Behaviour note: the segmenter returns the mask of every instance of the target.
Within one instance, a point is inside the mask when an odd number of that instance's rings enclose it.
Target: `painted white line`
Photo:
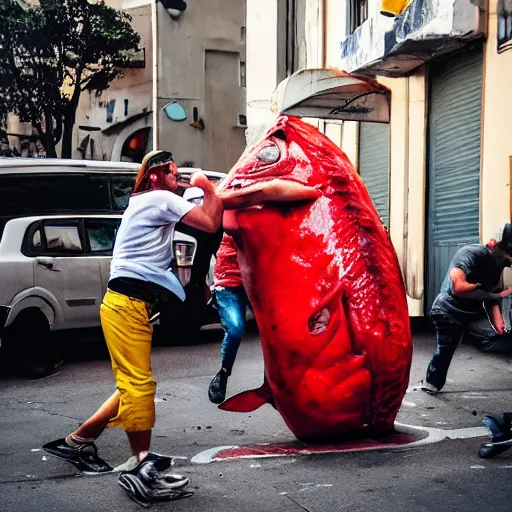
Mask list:
[[[284,450],[283,453],[261,454],[242,455],[228,460],[241,459],[274,458],[287,456],[308,455],[318,455],[343,452],[344,453],[362,451],[391,450],[402,450],[432,444],[446,440],[468,439],[487,436],[489,431],[484,427],[473,427],[458,429],[441,429],[429,427],[421,427],[399,423],[395,423],[395,431],[407,434],[423,435],[428,434],[424,438],[410,443],[399,445],[391,445],[349,448],[341,450],[334,450],[322,452],[314,451],[310,451],[306,449],[302,450],[298,453],[291,454]],[[236,449],[240,446],[219,446],[200,452],[191,458],[191,462],[197,464],[206,464],[214,462],[220,462],[225,459],[217,459],[216,456],[221,452],[228,449]],[[254,446],[268,446],[268,443]]]
[[[467,439],[481,437],[488,435],[488,430],[484,427],[474,427],[458,429],[450,429],[450,430],[427,427],[419,427],[405,424],[395,423],[395,429],[399,432],[413,434],[419,434],[427,432],[428,436],[412,443],[391,447],[391,449],[397,449],[414,447],[419,446],[436,443],[445,440]]]
[[[192,457],[191,460],[192,463],[201,464],[205,464],[209,463],[214,462],[216,455],[220,452],[227,449],[235,449],[240,447],[232,445],[233,446],[225,446],[215,447],[201,452]]]

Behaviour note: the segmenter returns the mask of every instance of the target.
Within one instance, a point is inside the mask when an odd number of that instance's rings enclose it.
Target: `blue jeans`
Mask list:
[[[244,334],[246,309],[249,304],[245,289],[241,286],[233,288],[226,288],[214,291],[215,299],[221,322],[225,332],[221,349],[222,367],[226,369],[230,376],[240,343]]]
[[[512,353],[512,334],[497,335],[486,316],[477,318],[465,324],[456,320],[452,315],[437,312],[430,314],[435,327],[437,336],[437,343],[436,350],[427,368],[426,381],[440,390],[444,386],[451,361],[455,351],[464,336],[469,340],[475,342],[482,351],[496,353]]]

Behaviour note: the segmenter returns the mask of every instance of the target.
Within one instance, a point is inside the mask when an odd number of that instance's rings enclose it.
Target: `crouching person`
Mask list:
[[[119,483],[134,500],[143,503],[174,499],[191,494],[181,490],[188,484],[188,477],[166,473],[171,465],[171,458],[150,452],[151,433],[155,422],[155,408],[154,401],[156,388],[151,369],[152,318],[162,301],[179,299],[184,301],[185,294],[179,280],[170,270],[173,253],[173,236],[176,222],[180,221],[198,229],[213,233],[219,229],[222,216],[222,206],[212,185],[201,172],[192,177],[191,184],[204,190],[204,200],[202,205],[191,204],[175,193],[179,185],[179,174],[170,152],[158,151],[147,155],[142,163],[128,207],[123,215],[115,243],[107,291],[100,309],[101,324],[110,355],[117,389],[99,409],[76,430],[66,437],[46,444],[43,448],[51,454],[72,463],[84,473],[101,473],[111,471],[112,467],[98,456],[95,441],[106,427],[119,426],[126,431],[132,454],[132,468],[121,473]]]

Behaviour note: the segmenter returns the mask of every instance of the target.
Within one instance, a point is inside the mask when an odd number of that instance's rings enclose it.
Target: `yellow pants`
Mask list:
[[[101,324],[111,359],[113,372],[116,380],[116,386],[120,393],[120,403],[117,415],[109,421],[108,427],[118,426],[129,432],[147,431],[153,428],[155,420],[155,408],[154,401],[156,390],[156,384],[152,377],[151,364],[152,327],[149,321],[147,306],[145,302],[112,291],[108,289],[100,309]]]

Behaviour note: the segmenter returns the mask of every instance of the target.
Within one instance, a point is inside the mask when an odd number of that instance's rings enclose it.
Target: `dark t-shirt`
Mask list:
[[[447,314],[453,316],[455,320],[463,322],[470,321],[477,315],[485,315],[483,304],[484,300],[489,300],[487,293],[496,288],[500,281],[503,270],[509,265],[508,261],[500,254],[483,245],[469,245],[458,250],[454,257],[441,287],[441,292],[436,298],[432,307],[431,314]],[[474,292],[460,296],[456,296],[453,291],[453,285],[449,276],[449,272],[454,267],[460,269],[464,272],[469,283],[480,283],[480,287]]]

